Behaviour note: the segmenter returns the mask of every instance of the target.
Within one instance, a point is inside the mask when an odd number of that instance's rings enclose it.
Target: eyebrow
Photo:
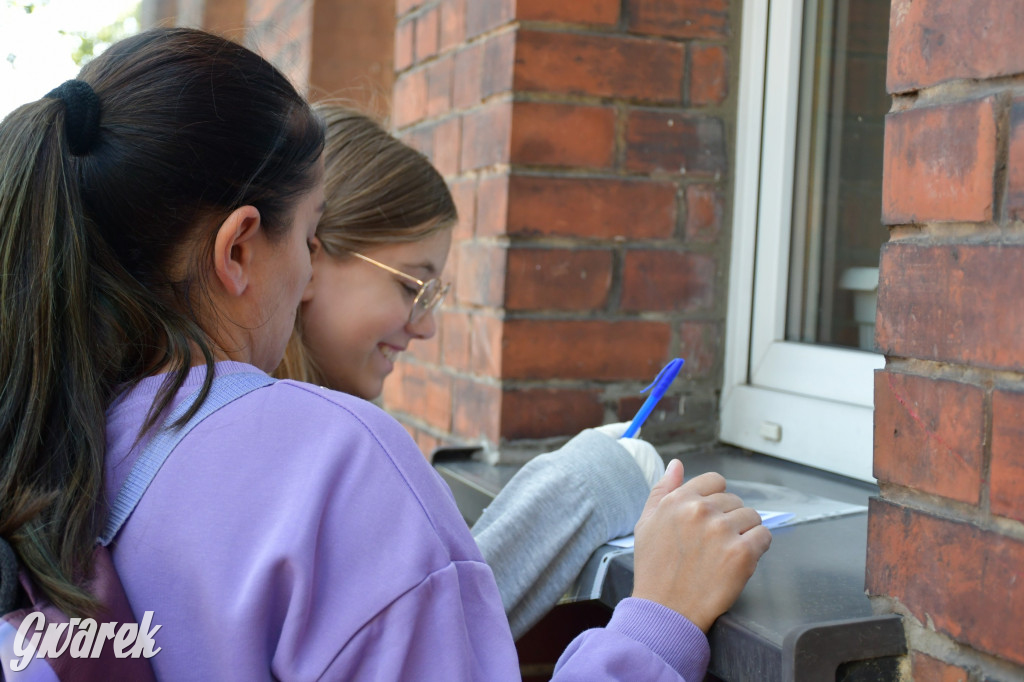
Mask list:
[[[432,263],[425,261],[420,263],[403,263],[402,265],[403,269],[421,269],[427,272],[429,276],[428,278],[436,275],[436,268]]]

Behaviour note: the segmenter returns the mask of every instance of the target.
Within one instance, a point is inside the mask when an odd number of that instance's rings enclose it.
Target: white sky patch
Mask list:
[[[79,38],[70,34],[77,31],[93,33],[114,23],[137,6],[141,0],[33,0],[0,0],[0,118],[24,103],[38,99],[66,80],[75,77],[79,70],[71,56],[80,43]],[[30,14],[23,9],[26,4],[35,4],[34,11]]]

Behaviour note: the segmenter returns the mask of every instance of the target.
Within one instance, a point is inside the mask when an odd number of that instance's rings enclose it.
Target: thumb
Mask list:
[[[681,486],[683,482],[684,470],[682,463],[677,459],[673,459],[668,464],[664,474],[661,478],[653,487],[641,515],[641,521],[654,512],[662,499],[671,492]]]

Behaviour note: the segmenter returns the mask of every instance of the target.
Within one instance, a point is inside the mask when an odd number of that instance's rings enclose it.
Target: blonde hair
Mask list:
[[[426,157],[393,136],[372,118],[354,109],[335,102],[320,102],[313,107],[326,124],[325,165],[325,210],[317,228],[317,235],[326,254],[334,258],[345,258],[349,252],[390,244],[414,242],[453,225],[458,217],[452,196],[443,178]],[[323,385],[327,384],[324,374],[315,363],[302,340],[302,322],[300,314],[282,362],[274,376]]]

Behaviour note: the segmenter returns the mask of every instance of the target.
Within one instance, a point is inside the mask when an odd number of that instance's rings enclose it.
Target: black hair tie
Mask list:
[[[92,87],[85,81],[74,79],[66,81],[46,95],[47,98],[56,98],[62,100],[65,106],[65,130],[70,151],[74,156],[82,156],[89,153],[95,145],[99,135],[100,105],[99,99]]]

